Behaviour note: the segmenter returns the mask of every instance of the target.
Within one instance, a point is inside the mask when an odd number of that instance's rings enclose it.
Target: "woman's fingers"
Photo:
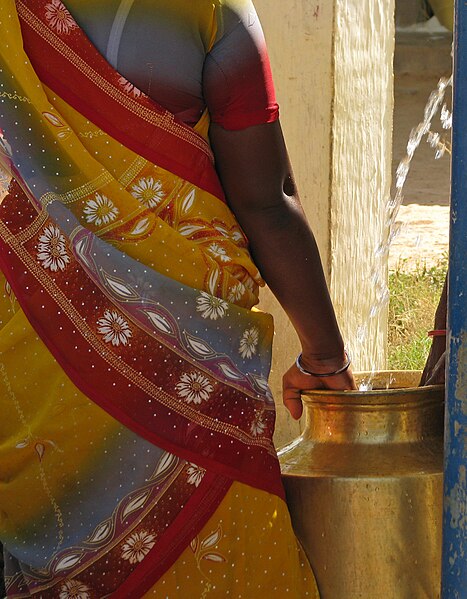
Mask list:
[[[296,420],[300,419],[303,411],[303,407],[301,399],[301,391],[311,383],[305,379],[302,383],[299,378],[303,376],[298,370],[294,364],[283,376],[283,403],[289,411],[292,417]]]
[[[349,368],[346,372],[340,374],[326,379],[325,388],[329,390],[335,390],[339,391],[346,390],[356,390],[357,388],[352,372]]]
[[[284,392],[283,402],[285,406],[288,410],[293,419],[298,420],[301,418],[303,411],[303,407],[300,390],[296,392],[291,389],[289,393]]]
[[[283,402],[293,418],[297,420],[302,416],[303,410],[303,406],[301,396],[304,391],[317,389],[340,390],[355,390],[356,386],[350,369],[343,373],[332,377],[316,377],[304,374],[299,371],[294,363],[283,376]]]
[[[305,375],[299,371],[294,363],[283,376],[283,402],[293,418],[297,420],[302,416],[303,410],[301,395],[304,390],[309,390],[322,387],[320,380],[312,376]]]

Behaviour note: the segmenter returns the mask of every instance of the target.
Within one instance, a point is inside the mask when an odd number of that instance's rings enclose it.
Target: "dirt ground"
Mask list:
[[[392,271],[399,266],[409,269],[421,264],[429,266],[436,264],[448,250],[449,221],[450,167],[449,155],[445,154],[441,159],[435,160],[435,150],[424,139],[413,159],[404,192],[404,202],[400,209],[397,220],[402,226],[401,232],[393,242],[389,258],[389,266]],[[395,73],[395,101],[393,151],[393,177],[401,159],[405,156],[407,142],[410,132],[422,119],[425,105],[431,93],[436,87],[441,76],[451,74],[444,72],[431,73],[420,70],[413,72]],[[450,104],[450,87],[446,98]],[[437,115],[438,130],[442,131]]]

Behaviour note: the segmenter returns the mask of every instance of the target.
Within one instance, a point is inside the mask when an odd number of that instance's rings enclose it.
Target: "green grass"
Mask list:
[[[427,336],[427,332],[433,328],[434,315],[436,310],[443,286],[448,264],[447,257],[443,257],[436,266],[427,268],[421,264],[415,270],[410,270],[402,263],[395,272],[391,272],[389,276],[390,301],[389,312],[388,350],[388,368],[396,370],[422,370],[432,341]]]

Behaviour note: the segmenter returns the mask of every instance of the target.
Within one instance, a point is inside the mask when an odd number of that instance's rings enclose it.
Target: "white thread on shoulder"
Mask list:
[[[123,30],[130,11],[133,5],[135,0],[121,0],[121,1],[114,19],[108,41],[106,53],[106,60],[117,70],[118,53]]]

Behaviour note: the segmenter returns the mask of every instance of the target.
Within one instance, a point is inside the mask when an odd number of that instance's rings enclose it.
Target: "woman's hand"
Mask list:
[[[302,373],[294,363],[283,376],[283,402],[293,418],[297,421],[302,416],[303,408],[301,397],[303,391],[316,389],[339,390],[356,390],[355,382],[350,368],[342,373],[327,377],[319,377]],[[343,366],[344,362],[341,360],[331,360],[321,361],[313,363],[302,358],[301,363],[308,370],[319,373],[333,372]]]

